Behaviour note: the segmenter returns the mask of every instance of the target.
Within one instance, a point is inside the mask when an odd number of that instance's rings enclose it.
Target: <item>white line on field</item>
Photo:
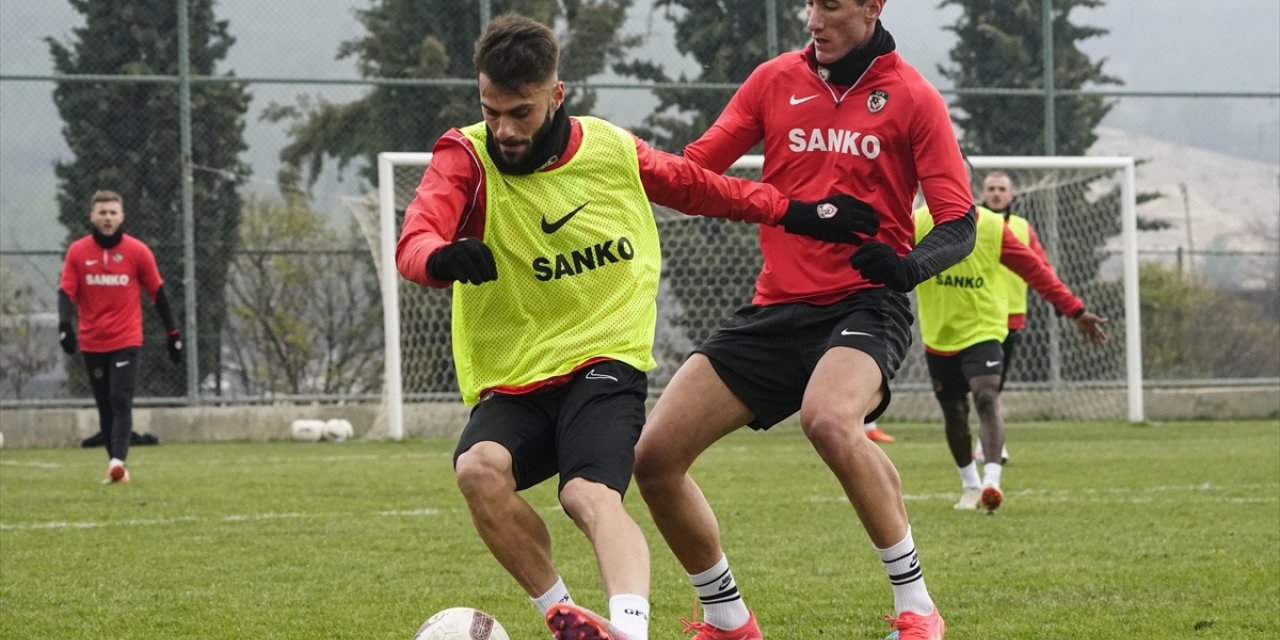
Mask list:
[[[4,459],[5,460],[0,460],[0,466],[25,467],[29,467],[47,469],[54,469],[61,468],[62,464],[36,461],[16,461]]]
[[[1233,491],[1273,491],[1280,490],[1280,483],[1268,483],[1233,485],[1216,485],[1209,483],[1194,485],[1163,485],[1141,488],[1121,487],[1086,489],[1056,489],[1034,488],[1004,491],[1007,496],[1025,498],[1041,498],[1052,501],[1056,500],[1114,496],[1129,496],[1128,500],[1152,500],[1146,495],[1165,493],[1206,494]],[[955,500],[960,490],[952,492],[921,494],[903,494],[903,500],[910,501]],[[1271,495],[1229,499],[1240,502],[1280,502],[1280,495]],[[835,496],[810,496],[807,501],[813,503],[846,502],[847,498],[843,495]]]
[[[20,524],[0,523],[0,531],[67,530],[113,527],[134,527],[163,526],[181,523],[201,522],[226,523],[257,522],[297,519],[328,518],[345,515],[366,516],[363,514],[343,513],[333,513],[313,514],[294,512],[267,512],[254,514],[236,514],[219,517],[202,518],[193,516],[181,516],[172,518],[89,521],[54,521]],[[373,514],[384,517],[415,517],[434,516],[440,514],[441,510],[433,508],[420,508],[422,509],[379,511]]]

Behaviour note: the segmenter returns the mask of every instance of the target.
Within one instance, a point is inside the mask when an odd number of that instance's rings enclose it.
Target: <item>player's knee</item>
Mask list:
[[[975,407],[979,413],[986,414],[990,414],[999,410],[999,395],[998,387],[986,388],[978,389],[973,392]]]
[[[658,487],[666,480],[680,476],[686,471],[688,466],[660,439],[642,437],[635,447],[635,460],[633,476],[642,493]]]
[[[602,514],[621,506],[621,496],[612,488],[597,482],[578,477],[569,480],[561,490],[559,496],[561,504],[570,517],[581,527],[588,529],[594,527]]]
[[[816,411],[811,414],[802,416],[801,425],[804,433],[816,450],[820,452],[833,451],[842,448],[851,441],[858,442],[849,436],[856,428],[857,436],[862,436],[862,418],[849,415],[844,415],[831,411]]]
[[[455,465],[455,478],[460,491],[468,498],[477,497],[492,493],[514,489],[514,480],[510,473],[510,461],[504,450],[498,445],[490,443],[479,443],[459,456]]]
[[[132,407],[132,393],[120,391],[110,393],[109,400],[111,409],[118,414],[122,412],[130,411]]]

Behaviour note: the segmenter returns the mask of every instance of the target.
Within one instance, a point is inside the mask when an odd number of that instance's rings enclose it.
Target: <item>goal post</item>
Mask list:
[[[1010,174],[1019,197],[1014,207],[1037,227],[1060,276],[1094,310],[1111,317],[1112,342],[1102,349],[1089,351],[1073,334],[1069,322],[1055,317],[1051,308],[1032,293],[1028,311],[1027,341],[1017,357],[1008,389],[1024,395],[1046,417],[1144,420],[1138,280],[1135,165],[1131,157],[1010,157],[971,156],[976,192],[983,175],[996,169]],[[395,265],[395,251],[404,212],[433,154],[387,151],[378,155],[377,208],[368,205],[366,231],[377,229],[377,257],[384,313],[385,356],[384,409],[387,437],[403,439],[405,402],[457,402],[459,397],[453,377],[448,290],[427,290],[402,280]],[[749,302],[761,261],[754,226],[685,215],[654,205],[654,212],[663,246],[663,273],[654,351],[659,368],[650,373],[650,394],[658,394],[687,354],[738,307]],[[914,346],[893,387],[929,396],[929,411],[936,411],[920,348]],[[758,180],[765,159],[759,155],[742,157],[728,173]],[[925,419],[907,407],[899,416]]]

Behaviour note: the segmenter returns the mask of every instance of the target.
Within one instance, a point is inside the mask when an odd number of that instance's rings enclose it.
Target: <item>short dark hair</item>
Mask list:
[[[91,210],[98,202],[118,202],[123,208],[123,200],[119,193],[109,190],[99,190],[94,192],[91,198]]]
[[[559,57],[559,45],[553,32],[545,25],[527,17],[514,13],[507,13],[492,20],[485,32],[475,45],[474,63],[478,73],[482,73],[498,87],[506,91],[518,92],[526,86],[546,84],[556,77]]]

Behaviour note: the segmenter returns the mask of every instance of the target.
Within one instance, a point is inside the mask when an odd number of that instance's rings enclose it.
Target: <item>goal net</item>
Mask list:
[[[1049,304],[1030,292],[1026,328],[1004,396],[1008,414],[1045,418],[1142,420],[1142,406],[1138,328],[1135,191],[1132,158],[971,157],[976,184],[993,169],[1010,175],[1018,195],[1014,209],[1032,221],[1060,278],[1094,311],[1111,319],[1106,328],[1112,340],[1100,348],[1085,344],[1069,319],[1058,317]],[[406,282],[395,270],[394,250],[406,209],[432,155],[428,153],[384,153],[379,155],[379,190],[376,205],[371,198],[350,203],[380,254],[376,260],[383,296],[387,368],[384,389],[386,436],[402,438],[404,403],[459,402],[450,346],[450,290],[431,290]],[[659,292],[654,354],[659,367],[649,374],[651,396],[659,393],[693,348],[713,332],[736,308],[750,301],[761,262],[755,226],[686,215],[654,205],[654,212],[663,247],[663,278]],[[918,335],[893,385],[895,399],[889,415],[903,419],[932,420],[938,417]],[[763,157],[745,156],[729,173],[758,180]]]

